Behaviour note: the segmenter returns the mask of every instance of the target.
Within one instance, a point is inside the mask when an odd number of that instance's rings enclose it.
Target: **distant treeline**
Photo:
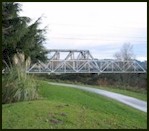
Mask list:
[[[57,81],[60,80],[66,81],[70,81],[74,83],[81,83],[91,85],[105,86],[112,87],[127,89],[129,90],[140,91],[146,92],[147,88],[147,74],[99,74],[101,75],[95,74],[66,74],[56,75],[52,74],[54,75],[42,75],[45,77],[49,79],[53,79]]]

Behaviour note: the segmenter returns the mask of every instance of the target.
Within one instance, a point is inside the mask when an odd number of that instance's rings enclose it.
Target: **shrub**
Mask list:
[[[34,78],[34,77],[28,74],[27,75],[24,69],[26,69],[18,66],[15,67],[11,67],[8,73],[3,74],[2,79],[2,103],[9,103],[21,101],[28,100],[33,100],[38,98],[38,86],[37,82]]]

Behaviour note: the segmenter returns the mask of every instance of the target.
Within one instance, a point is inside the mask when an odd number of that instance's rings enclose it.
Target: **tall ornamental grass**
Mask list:
[[[24,69],[26,69],[18,66],[15,67],[11,67],[8,73],[3,74],[2,79],[2,103],[11,103],[21,101],[34,100],[38,98],[38,86],[37,82],[34,78],[34,77],[28,74],[27,75]]]

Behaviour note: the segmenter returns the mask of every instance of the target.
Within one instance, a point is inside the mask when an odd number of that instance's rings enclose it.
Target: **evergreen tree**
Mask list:
[[[26,57],[30,57],[32,62],[34,62],[38,60],[46,60],[46,53],[43,43],[45,41],[45,37],[44,34],[46,30],[44,29],[39,29],[38,27],[40,23],[40,18],[31,25],[29,27],[29,22],[32,20],[28,17],[23,17],[19,16],[19,12],[21,11],[20,4],[13,2],[3,2],[2,5],[2,60],[6,61],[8,64],[11,63],[12,63],[12,59],[15,54],[19,52],[20,53],[24,53]]]

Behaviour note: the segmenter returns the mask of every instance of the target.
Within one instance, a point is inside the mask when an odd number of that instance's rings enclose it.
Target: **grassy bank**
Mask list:
[[[40,86],[39,91],[42,100],[31,101],[27,102],[22,102],[11,104],[6,104],[2,106],[2,128],[39,128],[50,128],[48,129],[55,128],[97,128],[101,129],[101,128],[105,129],[118,128],[122,129],[123,128],[132,128],[130,129],[137,128],[147,128],[147,114],[138,110],[132,108],[123,104],[107,98],[98,95],[83,91],[75,89],[65,87],[57,86],[50,85],[45,82],[40,82]]]
[[[51,82],[65,83],[70,84],[75,84],[83,86],[90,87],[94,88],[101,89],[117,93],[123,94],[129,96],[134,97],[141,100],[147,101],[147,92],[142,92],[144,91],[140,92],[142,91],[138,92],[137,90],[137,92],[126,89],[125,88],[117,87],[111,86],[113,87],[103,86],[90,85],[86,85],[81,83],[69,81],[57,80],[58,81],[50,79],[48,80],[49,79],[44,79],[43,77],[43,80]],[[38,77],[37,79],[39,79]]]

